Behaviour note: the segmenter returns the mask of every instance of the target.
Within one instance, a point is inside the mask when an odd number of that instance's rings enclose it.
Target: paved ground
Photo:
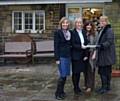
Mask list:
[[[54,64],[38,64],[36,65],[12,65],[0,66],[0,101],[57,101],[54,97],[55,87],[56,89],[57,73],[57,66]],[[103,95],[99,95],[94,92],[90,95],[85,95],[77,97],[74,96],[72,86],[71,77],[69,77],[65,86],[65,90],[67,94],[67,98],[63,101],[120,101],[120,78],[113,78],[112,81],[112,91],[107,94]],[[100,84],[99,77],[97,77],[96,84],[96,86],[97,88]],[[83,85],[83,77],[81,80],[82,83],[81,86]]]

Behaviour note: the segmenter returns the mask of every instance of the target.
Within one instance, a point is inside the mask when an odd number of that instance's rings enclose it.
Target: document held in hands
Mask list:
[[[84,49],[89,48],[96,48],[96,45],[82,45],[83,50]]]

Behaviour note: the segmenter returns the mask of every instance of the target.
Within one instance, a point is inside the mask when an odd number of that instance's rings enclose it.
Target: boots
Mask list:
[[[56,93],[55,91],[55,95],[56,99],[60,100],[64,99],[66,95],[64,91],[64,86],[66,81],[66,77],[62,77],[58,79],[57,88]]]

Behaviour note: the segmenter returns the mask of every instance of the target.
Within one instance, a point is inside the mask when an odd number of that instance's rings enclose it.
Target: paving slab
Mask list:
[[[58,66],[53,63],[51,64],[46,64],[28,65],[14,65],[0,66],[0,101],[57,101],[54,96],[54,92],[55,92],[58,75],[57,67]],[[71,75],[70,78],[69,76],[65,85],[65,91],[67,94],[67,96],[65,100],[63,101],[120,101],[120,78],[112,78],[112,90],[107,94],[101,95],[97,94],[94,92],[89,95],[83,94],[85,95],[79,96],[74,96],[72,83],[71,79]],[[96,87],[99,87],[100,85],[100,80],[98,75],[97,74],[96,81]],[[83,81],[84,79],[82,75],[81,82],[80,80],[81,84],[80,86],[83,86]]]

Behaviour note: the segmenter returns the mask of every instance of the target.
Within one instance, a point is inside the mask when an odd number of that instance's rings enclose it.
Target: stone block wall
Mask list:
[[[105,6],[105,15],[107,15],[109,17],[110,21],[111,24],[115,34],[115,40],[116,48],[116,52],[117,60],[115,65],[114,68],[119,69],[120,69],[120,2],[116,3],[107,3]]]
[[[110,21],[111,24],[114,30],[116,36],[119,36],[120,39],[120,3],[106,3],[105,6],[105,15],[107,15],[109,17]]]
[[[24,11],[39,10],[44,10],[45,12],[45,30],[42,35],[48,37],[52,37],[53,35],[53,31],[58,27],[58,23],[60,19],[61,16],[60,9],[61,6],[65,6],[64,5],[54,4],[55,5],[51,4],[53,5],[47,4],[49,5],[46,4],[42,5],[18,5],[4,6],[0,6],[0,31],[2,34],[3,32],[5,36],[5,33],[7,37],[11,32],[12,34],[12,12],[15,11]],[[35,33],[33,34],[31,35],[33,36],[40,36],[36,33]]]

